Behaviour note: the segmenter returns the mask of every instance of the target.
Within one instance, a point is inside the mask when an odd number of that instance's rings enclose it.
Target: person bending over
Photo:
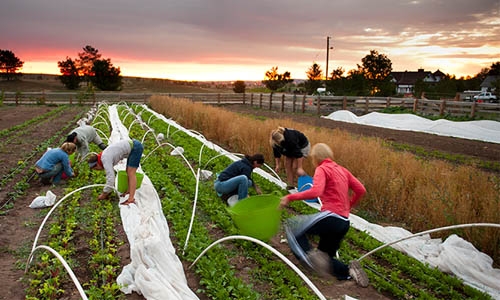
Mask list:
[[[104,170],[106,174],[106,185],[103,189],[103,192],[99,195],[98,199],[102,200],[108,198],[113,189],[115,182],[115,175],[114,166],[122,159],[127,158],[126,169],[128,184],[128,188],[124,195],[129,195],[129,199],[120,204],[127,205],[135,202],[135,196],[137,181],[136,172],[139,166],[143,151],[143,146],[139,141],[135,140],[123,140],[111,144],[99,154],[91,154],[88,159],[89,167],[94,170]]]
[[[73,130],[67,137],[66,141],[76,144],[77,149],[78,153],[83,160],[89,152],[89,143],[93,143],[97,145],[103,151],[107,146],[102,140],[97,133],[96,129],[89,125],[83,125]]]
[[[281,156],[285,156],[285,171],[287,179],[287,189],[289,190],[295,188],[295,173],[299,176],[305,175],[305,173],[302,166],[304,158],[308,156],[310,149],[310,144],[306,136],[301,132],[297,130],[283,127],[279,127],[272,131],[271,134],[270,143],[273,150],[273,154],[275,158],[275,171],[278,173],[280,169],[280,160]]]

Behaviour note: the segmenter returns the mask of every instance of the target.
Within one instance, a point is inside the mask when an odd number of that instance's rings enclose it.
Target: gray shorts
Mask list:
[[[307,146],[301,149],[301,152],[304,158],[307,158],[310,152],[311,148],[310,142],[309,144],[308,142]]]

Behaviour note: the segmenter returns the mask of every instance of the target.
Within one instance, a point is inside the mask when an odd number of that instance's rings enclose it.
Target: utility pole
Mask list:
[[[326,75],[325,77],[327,82],[328,78],[328,73],[329,57],[329,50],[334,48],[332,47],[330,47],[329,40],[332,38],[329,36],[327,36],[327,40],[326,57]]]

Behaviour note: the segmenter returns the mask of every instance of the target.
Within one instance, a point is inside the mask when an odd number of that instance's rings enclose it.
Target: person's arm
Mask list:
[[[366,193],[366,189],[362,183],[353,175],[349,172],[349,177],[348,175],[349,183],[349,187],[353,192],[350,198],[350,203],[351,207],[355,206]]]
[[[70,164],[68,155],[66,153],[62,155],[61,160],[61,161],[63,168],[64,174],[65,172],[68,177],[74,177],[75,175],[72,168]]]
[[[280,169],[280,158],[275,158],[275,172],[278,173]]]

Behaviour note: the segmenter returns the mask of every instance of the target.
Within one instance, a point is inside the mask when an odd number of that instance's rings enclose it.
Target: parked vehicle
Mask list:
[[[491,102],[497,102],[498,100],[496,96],[490,92],[483,92],[479,94],[474,96],[474,100],[478,101]]]

